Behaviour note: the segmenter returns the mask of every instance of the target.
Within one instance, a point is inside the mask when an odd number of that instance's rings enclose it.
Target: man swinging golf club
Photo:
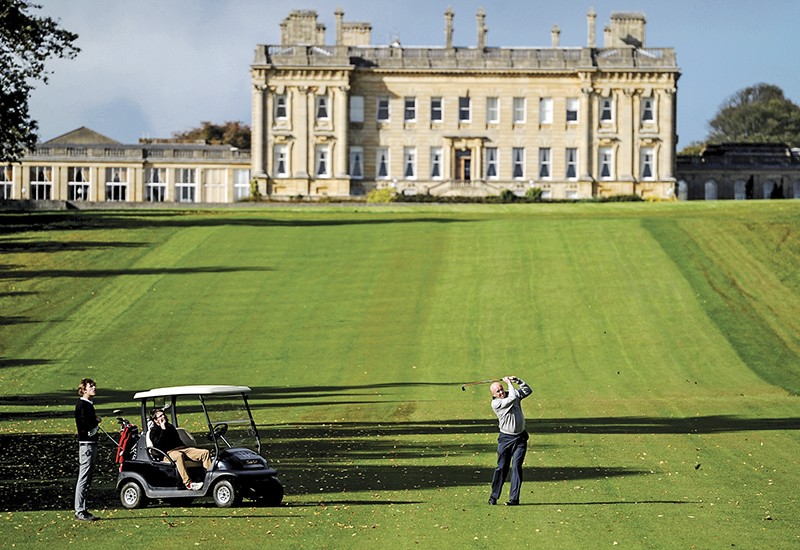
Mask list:
[[[508,385],[508,390],[504,389],[502,382],[494,382],[490,387],[493,399],[491,405],[498,418],[499,423],[498,454],[497,465],[493,474],[491,495],[488,500],[489,505],[495,505],[501,493],[504,482],[510,467],[511,472],[509,501],[505,505],[513,506],[518,505],[522,481],[522,467],[527,448],[528,434],[525,430],[525,420],[521,406],[521,400],[530,395],[533,391],[525,382],[515,376],[507,376],[502,379]],[[513,388],[515,384],[519,385],[517,389]]]

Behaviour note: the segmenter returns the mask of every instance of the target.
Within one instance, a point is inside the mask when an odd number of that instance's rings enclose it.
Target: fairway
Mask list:
[[[20,214],[0,213],[0,382],[0,546],[73,543],[91,547],[181,546],[256,548],[370,548],[491,547],[511,535],[519,546],[537,548],[789,548],[800,544],[800,201],[755,202],[273,207],[208,210],[140,210]],[[185,507],[158,505],[135,511],[122,509],[114,489],[115,472],[110,441],[101,442],[100,468],[88,499],[102,522],[76,525],[71,508],[77,465],[73,413],[79,379],[89,376],[99,383],[95,405],[113,434],[113,408],[140,425],[132,394],[153,387],[192,384],[247,384],[268,460],[279,470],[287,492],[282,507],[217,509],[209,498]],[[486,505],[496,456],[497,423],[491,409],[488,384],[461,388],[462,383],[506,375],[523,377],[535,392],[523,402],[530,438],[520,507]]]

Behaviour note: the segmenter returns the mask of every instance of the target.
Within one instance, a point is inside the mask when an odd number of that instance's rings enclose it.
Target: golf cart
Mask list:
[[[136,393],[133,399],[140,400],[142,433],[126,449],[120,448],[120,467],[116,485],[122,505],[129,509],[144,507],[150,499],[161,499],[174,504],[185,504],[195,498],[212,496],[218,507],[229,507],[239,504],[245,496],[263,505],[276,506],[281,503],[284,491],[276,472],[261,455],[261,442],[248,404],[247,395],[251,390],[246,386],[197,385],[161,388]],[[165,453],[152,446],[148,438],[149,411],[155,407],[163,409],[170,423],[175,426],[185,446],[205,448],[211,452],[212,465],[206,472],[200,462],[186,461],[187,470],[193,482],[203,482],[201,490],[189,490],[184,486],[173,460]]]

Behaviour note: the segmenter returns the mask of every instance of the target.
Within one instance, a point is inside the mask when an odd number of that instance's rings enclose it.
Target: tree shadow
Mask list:
[[[141,242],[111,242],[63,241],[39,241],[32,239],[22,239],[18,240],[10,240],[0,241],[0,253],[15,253],[19,252],[28,253],[80,252],[98,249],[121,248],[135,248],[149,246],[151,243]]]
[[[333,499],[347,501],[347,493],[424,490],[429,488],[482,486],[491,478],[495,449],[496,421],[487,418],[475,419],[460,418],[420,421],[305,422],[258,425],[266,456],[286,484],[288,497]],[[74,435],[0,433],[0,510],[70,509],[77,470],[77,446]],[[712,415],[700,417],[651,417],[643,416],[528,419],[527,429],[534,436],[531,445],[540,449],[548,444],[547,435],[562,434],[703,434],[800,429],[800,418],[753,418],[734,415]],[[64,410],[78,398],[72,390],[28,395],[0,396],[0,406],[13,407],[13,412],[4,412],[0,419],[22,421],[46,417],[71,418],[71,411]],[[645,475],[649,472],[626,466],[601,464],[569,464],[553,467],[526,466],[526,481],[534,483]],[[91,498],[93,507],[119,507],[114,487],[116,475],[112,443],[103,437],[99,449],[97,474]],[[450,383],[387,383],[299,388],[293,388],[294,395],[319,405],[340,403],[332,399],[338,392],[352,394],[421,385],[442,386]],[[136,390],[102,390],[98,398],[98,414],[106,417],[113,403],[129,403],[135,412],[131,420],[138,419],[139,407],[131,401]],[[255,387],[250,398],[254,411],[273,406],[272,398],[279,393],[285,397],[287,388]],[[478,455],[486,466],[471,465]]]
[[[0,326],[7,326],[21,324],[35,324],[40,322],[24,316],[0,316]],[[0,278],[2,278],[1,274]]]
[[[345,443],[333,437],[322,439],[297,439],[288,431],[283,439],[271,442],[268,453],[277,459],[271,461],[286,486],[287,501],[315,499],[314,505],[339,503],[375,505],[376,501],[361,499],[350,500],[340,497],[349,493],[368,492],[380,493],[419,490],[441,487],[460,487],[486,485],[491,478],[493,468],[445,463],[460,458],[471,459],[477,452],[494,453],[494,444],[478,444],[462,445],[452,442],[429,445],[389,438],[353,440]],[[77,441],[73,435],[0,434],[0,511],[14,511],[72,509],[77,471]],[[89,500],[91,509],[120,508],[115,488],[117,470],[114,460],[114,447],[109,440],[102,439],[98,447],[97,465]],[[645,474],[644,471],[620,467],[592,466],[549,467],[526,467],[526,482],[540,482],[592,479]],[[384,504],[410,502],[384,498]],[[421,459],[426,459],[426,464],[413,464]],[[210,499],[195,501],[201,506]],[[324,495],[336,495],[332,500]]]
[[[204,273],[230,273],[250,271],[257,272],[272,271],[272,268],[260,266],[224,267],[220,266],[209,266],[203,267],[199,266],[188,268],[145,268],[90,270],[49,269],[39,270],[6,270],[0,271],[0,279],[24,280],[42,277],[51,278],[103,278],[127,275],[180,275]]]
[[[313,211],[287,219],[280,219],[271,215],[290,206],[296,208],[298,204],[275,205],[247,209],[224,208],[212,209],[180,209],[176,206],[174,210],[141,210],[134,206],[125,210],[103,211],[38,212],[24,213],[0,213],[0,234],[55,230],[128,229],[162,227],[212,227],[227,226],[272,227],[303,227],[307,228],[336,226],[435,223],[468,223],[480,221],[476,219],[455,218],[449,215],[437,216],[391,213],[357,212],[358,205],[349,205],[354,211],[344,211],[335,217],[328,212],[319,214],[315,219]]]

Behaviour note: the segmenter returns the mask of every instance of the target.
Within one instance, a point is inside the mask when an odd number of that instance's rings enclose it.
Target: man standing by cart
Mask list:
[[[92,379],[86,378],[81,380],[78,388],[79,400],[75,408],[75,419],[79,442],[79,472],[76,485],[74,506],[76,519],[83,521],[94,521],[99,519],[87,510],[86,497],[92,481],[97,449],[99,425],[101,418],[96,415],[93,400],[96,393],[96,384]]]
[[[492,481],[492,491],[488,501],[490,505],[494,505],[499,497],[510,466],[511,472],[511,482],[509,499],[506,505],[513,506],[518,505],[522,481],[522,468],[527,448],[528,434],[525,428],[525,420],[521,406],[521,400],[530,395],[533,391],[525,382],[515,376],[508,376],[503,378],[509,388],[506,392],[501,382],[496,382],[491,385],[492,401],[491,405],[498,418],[500,433],[498,439],[498,458]],[[514,389],[514,384],[518,384],[518,389]]]

